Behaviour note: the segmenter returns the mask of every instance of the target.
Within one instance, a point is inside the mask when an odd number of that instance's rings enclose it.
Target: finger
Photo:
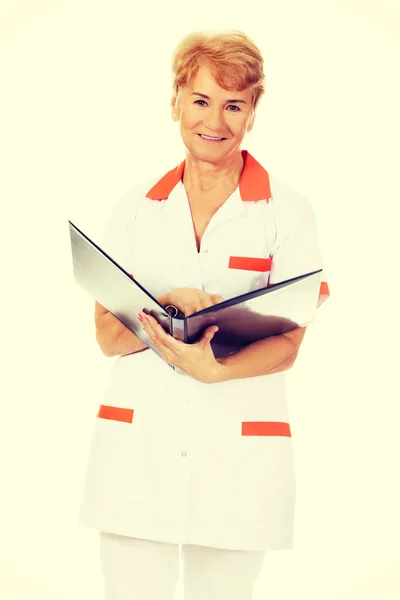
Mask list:
[[[186,316],[187,316],[187,311],[185,307],[178,301],[172,297],[168,294],[165,295],[157,299],[160,304],[165,308],[170,305],[175,306],[178,310],[178,311]]]
[[[212,337],[218,332],[219,328],[218,326],[214,325],[212,326],[205,331],[207,331],[207,335],[210,335]]]
[[[105,307],[98,302],[96,300],[95,305],[95,315],[98,316],[102,316],[108,312],[109,312]]]
[[[218,304],[224,301],[224,300],[221,296],[215,295],[213,295],[212,298],[212,303],[213,305]]]
[[[201,338],[197,343],[198,344],[204,346],[205,346],[210,343],[212,339],[216,333],[219,329],[218,326],[211,326],[206,329]]]
[[[158,349],[162,350],[164,348],[168,350],[173,352],[179,350],[182,342],[175,340],[172,336],[168,334],[155,318],[148,314],[139,313],[143,318],[142,324],[151,341],[156,345]]]
[[[217,328],[213,328],[211,331],[207,331],[206,336],[206,344],[211,342],[211,341],[217,332],[218,331],[218,327],[215,327]]]
[[[199,299],[199,301],[196,307],[196,312],[199,311],[204,310],[212,306],[218,302],[213,299],[213,295],[208,295],[207,293],[207,295]]]

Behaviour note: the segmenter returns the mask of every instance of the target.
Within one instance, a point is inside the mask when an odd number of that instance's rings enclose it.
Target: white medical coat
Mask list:
[[[173,370],[150,349],[132,355],[116,358],[106,391],[95,420],[79,522],[88,527],[124,535],[172,543],[201,545],[237,550],[275,550],[292,548],[295,499],[294,458],[287,403],[284,372],[206,385]],[[247,152],[243,151],[245,163],[238,187],[213,216],[202,238],[200,252],[197,248],[187,195],[181,179],[186,161],[162,177],[133,189],[118,202],[106,228],[102,247],[157,298],[178,287],[193,287],[227,298],[322,268],[315,217],[309,201],[267,171]],[[324,282],[321,286],[320,302],[330,293]]]

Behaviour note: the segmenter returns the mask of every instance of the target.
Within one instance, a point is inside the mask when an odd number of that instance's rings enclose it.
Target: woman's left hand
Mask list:
[[[186,344],[175,339],[165,331],[155,318],[150,315],[140,312],[138,315],[142,323],[144,329],[149,337],[152,344],[157,348],[165,362],[174,366],[186,374],[203,383],[214,383],[219,381],[219,376],[222,367],[215,358],[210,343],[213,337],[218,330],[218,326],[213,325],[207,328],[199,341],[193,344]]]

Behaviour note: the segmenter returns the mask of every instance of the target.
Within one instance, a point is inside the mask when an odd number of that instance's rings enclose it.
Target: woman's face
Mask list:
[[[233,156],[239,150],[246,131],[250,130],[254,117],[251,88],[241,91],[230,91],[220,87],[215,80],[209,68],[202,66],[191,83],[180,90],[178,98],[172,97],[172,113],[174,118],[179,121],[182,138],[185,146],[191,155],[201,160],[214,163],[221,163],[228,158]]]

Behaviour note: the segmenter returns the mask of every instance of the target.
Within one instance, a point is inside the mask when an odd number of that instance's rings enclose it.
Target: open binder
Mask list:
[[[211,325],[218,325],[219,329],[210,342],[216,358],[222,358],[257,340],[270,336],[278,335],[308,324],[314,319],[318,304],[321,281],[322,269],[252,291],[229,299],[188,316],[173,316],[158,302],[156,298],[85,234],[69,221],[74,276],[77,283],[97,301],[113,314],[159,356],[159,351],[152,345],[137,316],[139,310],[152,315],[172,337],[186,343],[194,343],[199,339],[206,328]]]

